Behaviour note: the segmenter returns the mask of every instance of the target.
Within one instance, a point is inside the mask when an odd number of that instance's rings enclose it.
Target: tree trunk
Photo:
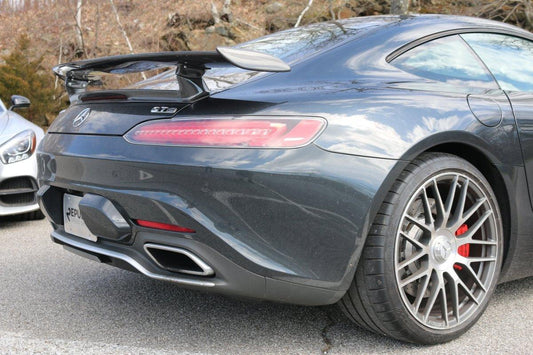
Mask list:
[[[100,21],[100,6],[98,2],[96,5],[96,19],[94,35],[94,43],[92,52],[92,56],[95,57],[97,56],[98,40],[99,29]]]
[[[78,45],[76,56],[78,57],[82,57],[85,53],[85,46],[83,37],[82,26],[82,22],[81,18],[82,16],[83,0],[77,0],[77,3],[75,17],[76,24],[77,40],[77,47]]]
[[[294,27],[299,27],[300,24],[303,18],[303,17],[308,10],[309,10],[313,3],[313,0],[309,0],[308,4],[307,5],[300,14],[298,18]]]
[[[109,0],[112,7],[113,13],[114,11],[116,21],[119,28],[126,42],[128,47],[131,54],[134,54],[134,51],[132,45],[128,36],[120,20],[119,14],[117,9],[113,0]],[[144,72],[140,72],[144,80],[148,79],[147,78]]]
[[[211,10],[215,25],[220,23],[221,19],[216,6],[212,1],[211,4]]]
[[[391,0],[391,8],[390,12],[391,14],[400,15],[404,15],[408,13],[410,0]]]

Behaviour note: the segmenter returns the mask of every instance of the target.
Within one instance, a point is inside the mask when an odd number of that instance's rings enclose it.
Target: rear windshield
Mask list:
[[[355,37],[368,30],[385,24],[389,22],[397,21],[396,17],[378,17],[364,17],[345,20],[325,22],[287,30],[262,37],[251,41],[236,45],[235,48],[239,48],[261,52],[269,54],[279,58],[289,64],[306,58],[313,54],[333,47],[339,44]]]
[[[372,17],[365,17],[319,23],[278,32],[247,42],[233,46],[236,48],[256,51],[272,55],[283,60],[290,65],[305,59],[319,52],[327,50],[347,41],[352,40],[371,29],[398,21],[399,17],[391,16],[376,16]],[[236,67],[214,66],[204,74],[203,79],[210,92],[218,91],[250,79],[258,75],[265,75],[263,73],[241,69]],[[133,86],[134,88],[153,89],[174,89],[178,87],[175,78],[174,71],[169,71],[157,76],[152,80],[143,81]]]

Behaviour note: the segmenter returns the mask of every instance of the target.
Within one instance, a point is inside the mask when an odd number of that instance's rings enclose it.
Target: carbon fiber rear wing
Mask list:
[[[227,47],[218,47],[216,51],[193,51],[149,53],[113,56],[67,63],[58,65],[53,68],[54,73],[65,81],[65,87],[72,101],[87,90],[88,85],[100,85],[102,74],[124,74],[135,73],[172,66],[176,66],[176,77],[180,87],[180,97],[184,99],[190,99],[206,93],[207,91],[202,82],[202,77],[206,70],[210,68],[208,64],[231,65],[241,68],[254,71],[275,72],[285,72],[291,70],[290,66],[281,60],[273,56],[258,52]]]

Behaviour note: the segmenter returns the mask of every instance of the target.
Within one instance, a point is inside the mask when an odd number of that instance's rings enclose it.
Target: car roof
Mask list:
[[[384,30],[393,30],[400,31],[402,28],[407,30],[416,29],[418,33],[414,35],[413,39],[428,34],[444,31],[469,28],[474,29],[493,29],[505,32],[519,33],[528,37],[533,36],[530,32],[515,26],[501,22],[475,17],[453,15],[435,14],[412,14],[408,15],[387,15],[356,17],[352,18],[313,24],[319,27],[320,25],[335,22],[351,28],[371,27],[367,24],[372,23],[374,27],[380,27]]]
[[[506,33],[521,36],[533,40],[533,34],[517,27],[500,22],[475,17],[435,14],[415,14],[411,15],[384,15],[359,17],[316,23],[275,33],[247,42],[240,44],[234,47],[266,52],[283,60],[293,66],[312,59],[336,48],[347,45],[355,49],[361,41],[366,41],[370,36],[381,49],[381,53],[390,53],[415,41],[422,43],[426,40],[450,34],[475,31]],[[266,42],[266,46],[261,46],[262,42]]]
[[[284,75],[284,82],[290,86],[289,79],[299,83],[304,78],[315,81],[328,80],[340,80],[357,77],[360,82],[373,82],[382,78],[390,79],[392,67],[386,63],[394,59],[392,55],[400,55],[405,51],[427,41],[444,36],[467,32],[474,32],[505,33],[519,36],[533,40],[532,34],[517,27],[503,23],[474,17],[447,15],[430,15],[410,15],[404,16],[390,15],[359,17],[309,25],[308,28],[326,31],[332,28],[331,23],[351,29],[337,36],[343,38],[333,43],[329,43],[320,48],[309,46],[314,50],[307,54],[297,53],[301,56],[290,63],[292,69],[291,74],[263,74],[247,81],[261,81],[260,85],[268,85],[262,78],[273,81],[271,85],[278,85],[279,75]],[[293,29],[279,33],[289,34]],[[229,89],[237,89],[238,84]]]
[[[433,39],[454,34],[473,32],[502,33],[527,38],[533,41],[533,34],[527,31],[511,25],[500,22],[474,17],[436,14],[424,14],[403,16],[393,15],[387,15],[351,18],[337,21],[330,21],[322,24],[336,23],[354,30],[355,35],[326,48],[319,50],[295,64],[302,64],[313,61],[323,56],[327,56],[331,63],[335,63],[337,59],[341,60],[345,56],[351,56],[356,53],[363,53],[368,62],[375,62],[384,59],[388,62],[413,47]],[[364,28],[364,31],[356,31],[358,28]],[[333,52],[332,56],[325,52]],[[315,25],[320,28],[321,23]],[[372,26],[367,25],[372,22]]]

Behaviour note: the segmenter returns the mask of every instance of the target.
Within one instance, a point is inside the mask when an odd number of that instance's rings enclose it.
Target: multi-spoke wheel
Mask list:
[[[409,165],[394,185],[382,206],[369,235],[352,285],[340,304],[343,309],[355,322],[372,330],[404,340],[429,344],[447,341],[459,336],[475,323],[484,310],[497,282],[501,261],[503,237],[500,213],[494,193],[484,176],[471,164],[459,158],[447,154],[433,153],[424,155]]]

